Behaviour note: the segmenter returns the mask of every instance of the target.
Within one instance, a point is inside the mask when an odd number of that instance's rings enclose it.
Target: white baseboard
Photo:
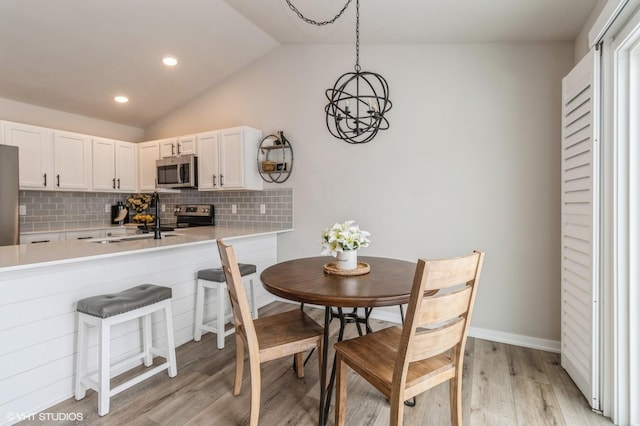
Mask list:
[[[534,349],[557,353],[560,353],[561,346],[559,341],[550,340],[527,336],[486,329],[474,327],[470,327],[469,330],[468,335],[472,337],[497,342]]]
[[[487,329],[475,327],[470,327],[468,334],[471,337],[528,348],[558,353],[561,347],[559,341],[550,340]],[[370,317],[372,318],[398,324],[402,323],[399,309],[396,313],[378,309],[374,309]],[[323,309],[323,306],[311,305],[304,305],[312,308]],[[281,298],[277,298],[278,301],[292,303],[296,303]]]

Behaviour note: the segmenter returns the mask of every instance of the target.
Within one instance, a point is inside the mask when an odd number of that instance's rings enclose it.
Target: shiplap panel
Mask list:
[[[6,418],[7,413],[36,412],[44,409],[53,403],[70,397],[73,393],[73,368],[75,360],[75,342],[77,331],[75,307],[77,300],[94,295],[116,292],[132,286],[147,282],[171,287],[173,292],[172,302],[175,340],[177,346],[193,339],[193,330],[196,284],[196,272],[200,269],[221,266],[215,241],[209,243],[111,258],[76,262],[72,267],[49,266],[2,274],[0,284],[3,297],[0,301],[0,401],[0,425]],[[229,239],[228,243],[233,245],[241,261],[257,265],[258,273],[276,262],[277,251],[275,234],[261,237]],[[112,358],[117,361],[136,353],[140,345],[140,329],[138,320],[116,325],[112,330]],[[97,333],[89,334],[89,366],[97,364]],[[154,341],[165,341],[162,318],[156,315],[153,318]],[[263,301],[273,299],[258,281],[255,286],[258,305]]]
[[[562,305],[561,358],[562,365],[573,379],[593,408],[599,407],[599,395],[596,350],[598,332],[597,287],[595,254],[597,238],[596,229],[596,207],[597,163],[595,139],[597,126],[594,121],[596,100],[594,88],[594,73],[595,59],[592,51],[563,80],[561,191],[561,252],[562,256],[561,265]]]

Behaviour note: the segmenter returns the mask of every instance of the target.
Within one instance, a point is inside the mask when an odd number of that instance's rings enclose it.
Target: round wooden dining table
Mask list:
[[[295,259],[279,263],[265,269],[260,277],[265,289],[275,295],[285,299],[308,304],[325,306],[323,354],[320,381],[320,406],[319,425],[326,424],[332,389],[332,381],[327,387],[327,363],[329,335],[329,326],[332,316],[332,308],[369,308],[400,305],[408,303],[412,287],[416,266],[415,262],[380,257],[358,256],[358,262],[366,262],[370,267],[370,272],[360,275],[338,275],[325,272],[324,265],[332,261],[330,256]]]

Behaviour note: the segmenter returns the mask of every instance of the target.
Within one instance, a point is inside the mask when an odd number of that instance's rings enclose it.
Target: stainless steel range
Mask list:
[[[215,226],[215,210],[213,205],[205,204],[183,204],[175,206],[176,228],[182,228],[204,226]]]

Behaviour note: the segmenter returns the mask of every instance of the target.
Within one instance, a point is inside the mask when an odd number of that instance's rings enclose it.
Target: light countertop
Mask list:
[[[0,247],[0,273],[36,267],[77,262],[79,261],[122,256],[158,250],[164,250],[181,246],[197,244],[204,244],[220,238],[229,239],[251,237],[289,232],[293,229],[275,230],[264,228],[249,228],[218,226],[183,229],[163,233],[171,236],[157,240],[153,240],[153,234],[147,239],[128,240],[116,243],[106,243],[95,242],[103,239],[87,240],[73,240],[35,244],[28,244]],[[116,237],[109,239],[120,239]]]

